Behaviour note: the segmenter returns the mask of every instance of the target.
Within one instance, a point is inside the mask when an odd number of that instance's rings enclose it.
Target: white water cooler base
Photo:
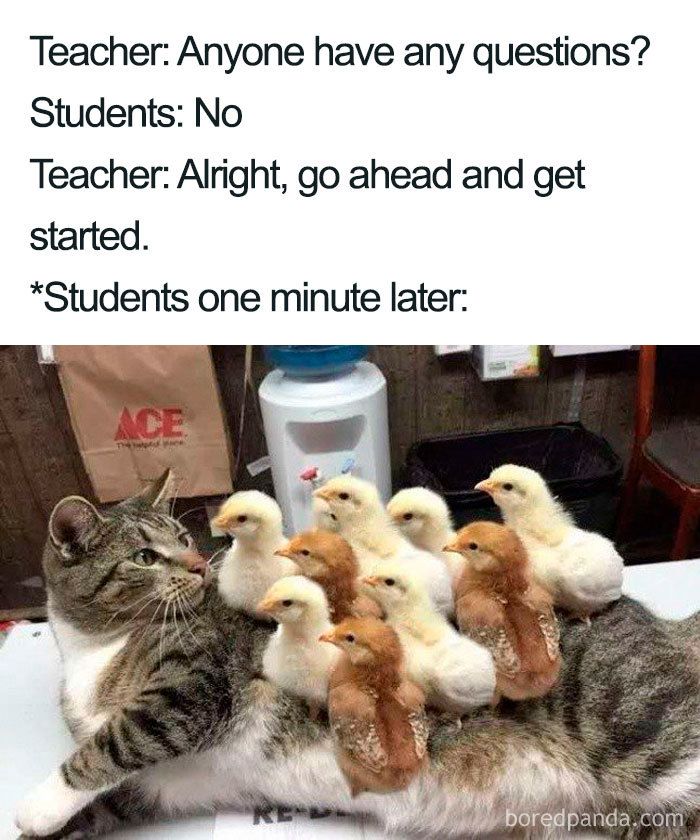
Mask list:
[[[315,467],[325,480],[338,475],[348,463],[352,463],[352,474],[376,483],[384,502],[389,500],[391,488],[386,382],[380,370],[373,363],[361,361],[352,369],[337,375],[319,378],[295,378],[276,368],[261,383],[259,394],[276,497],[283,513],[286,529],[291,533],[307,528],[312,524],[312,482],[300,480],[301,473]]]

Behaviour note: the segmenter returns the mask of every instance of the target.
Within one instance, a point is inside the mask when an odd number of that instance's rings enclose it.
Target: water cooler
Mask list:
[[[347,472],[374,482],[386,502],[391,494],[391,485],[386,380],[377,367],[363,358],[369,348],[357,346],[273,346],[265,348],[268,360],[277,366],[261,383],[259,394],[276,498],[281,507],[288,532],[296,532],[312,525],[312,492],[315,486],[336,475]]]

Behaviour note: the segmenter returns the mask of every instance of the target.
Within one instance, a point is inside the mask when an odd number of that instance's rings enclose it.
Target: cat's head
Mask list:
[[[49,521],[49,537],[44,556],[44,566],[51,607],[54,613],[85,632],[117,631],[125,626],[150,621],[156,613],[165,615],[166,605],[172,616],[198,606],[202,601],[208,577],[207,564],[199,554],[187,529],[167,512],[173,474],[168,471],[141,493],[100,513],[87,499],[77,496],[66,497],[55,506]]]

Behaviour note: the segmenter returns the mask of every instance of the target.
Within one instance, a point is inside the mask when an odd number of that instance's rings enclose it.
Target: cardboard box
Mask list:
[[[472,361],[480,377],[484,381],[519,378],[530,378],[537,377],[540,371],[539,362],[539,345],[475,345],[472,350]]]

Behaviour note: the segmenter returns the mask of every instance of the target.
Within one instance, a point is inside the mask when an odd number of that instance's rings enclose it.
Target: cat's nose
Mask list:
[[[195,574],[199,574],[200,576],[205,577],[208,568],[206,560],[200,556],[197,552],[188,552],[184,558],[188,571]]]

